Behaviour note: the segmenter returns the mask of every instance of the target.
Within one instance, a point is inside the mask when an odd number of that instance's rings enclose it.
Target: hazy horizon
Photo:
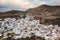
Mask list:
[[[12,10],[19,10],[24,11],[30,8],[33,8],[43,4],[52,5],[52,6],[56,5],[60,5],[60,0],[0,0],[0,12]]]

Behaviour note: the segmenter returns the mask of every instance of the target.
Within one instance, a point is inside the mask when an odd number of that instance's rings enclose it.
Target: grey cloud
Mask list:
[[[23,11],[29,8],[23,8],[22,5],[24,4],[20,5],[19,6],[19,2],[18,5],[15,5],[13,2],[13,4],[10,2],[9,2],[6,4],[0,3],[0,11],[4,11],[11,10],[23,10]],[[24,3],[28,2],[29,3],[30,1],[31,4],[29,5],[35,5],[31,7],[35,7],[34,6],[36,7],[40,5],[42,3],[48,4],[49,5],[53,5],[51,6],[56,5],[60,5],[60,0],[26,0],[27,1]],[[5,2],[3,3],[6,3],[6,1],[4,0]],[[21,1],[22,1],[22,0],[19,0]],[[23,1],[26,1],[24,0]]]
[[[6,4],[8,5],[0,5],[0,12],[3,11],[14,10],[23,10],[23,11],[27,9],[22,8],[19,6],[14,5],[10,4]]]

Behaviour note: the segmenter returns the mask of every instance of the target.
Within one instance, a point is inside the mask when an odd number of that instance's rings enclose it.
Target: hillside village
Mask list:
[[[25,17],[27,13],[32,14],[33,15],[35,19],[42,20],[43,20],[42,24],[50,24],[50,23],[59,25],[60,27],[60,20],[59,22],[60,18],[60,6],[53,6],[42,4],[44,5],[41,5],[37,7],[28,9],[25,11],[12,10],[10,11],[4,12],[0,12],[0,18],[5,18],[9,17],[13,18],[20,17],[21,14],[23,17]]]
[[[9,39],[9,40],[14,40],[12,39],[17,40],[19,39],[20,40],[38,40],[36,38],[38,37],[39,40],[60,40],[60,27],[58,25],[54,25],[50,24],[51,25],[40,24],[40,21],[35,19],[34,18],[32,15],[27,14],[26,17],[27,18],[22,18],[22,15],[20,19],[18,16],[16,20],[16,18],[11,18],[7,17],[9,18],[4,18],[4,20],[0,19],[0,36],[1,40],[5,40],[7,37],[7,40]],[[24,39],[27,38],[29,39]],[[12,38],[10,39],[8,38]],[[32,37],[34,38],[31,38]],[[21,39],[21,38],[22,38],[23,39]]]
[[[35,8],[29,9],[25,11],[12,10],[10,11],[4,12],[0,12],[0,40],[60,40],[60,10],[59,12],[60,6],[52,6],[46,5],[42,5],[40,6]]]

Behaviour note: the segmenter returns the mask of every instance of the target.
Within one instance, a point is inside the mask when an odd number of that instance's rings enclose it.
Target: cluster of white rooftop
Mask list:
[[[16,34],[20,34],[17,36],[13,36],[16,38],[22,38],[23,37],[24,38],[33,36],[30,34],[33,33],[37,36],[45,38],[47,40],[54,40],[60,38],[60,27],[57,25],[52,26],[54,25],[50,25],[46,26],[48,25],[43,25],[39,23],[40,21],[39,20],[35,20],[33,17],[33,16],[26,15],[26,16],[25,20],[24,18],[18,18],[17,20],[14,18],[6,18],[2,21],[0,21],[0,34],[1,36],[1,32],[4,31],[12,29],[9,33],[13,33],[14,32]],[[6,33],[4,36],[6,37]],[[4,28],[7,27],[7,29]]]

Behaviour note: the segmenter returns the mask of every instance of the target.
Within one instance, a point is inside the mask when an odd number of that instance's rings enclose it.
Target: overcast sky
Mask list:
[[[20,10],[24,11],[29,8],[33,8],[38,6],[42,4],[46,4],[54,6],[52,5],[60,5],[60,0],[0,0],[0,12],[4,11],[15,10]]]

